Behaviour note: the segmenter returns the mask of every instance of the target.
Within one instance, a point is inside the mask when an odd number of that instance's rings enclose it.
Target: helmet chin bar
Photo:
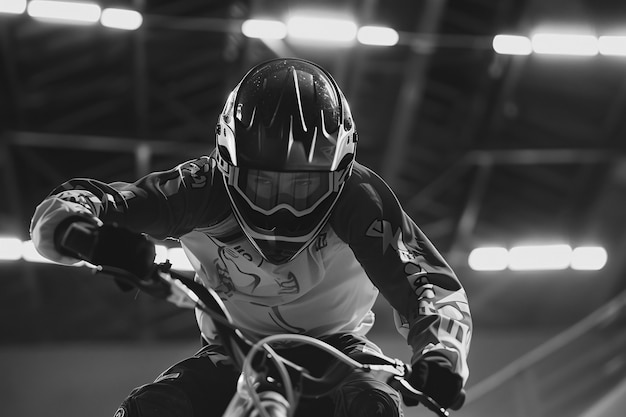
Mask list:
[[[312,226],[302,234],[298,234],[293,236],[281,235],[282,230],[277,230],[277,226],[267,227],[250,223],[241,211],[239,206],[243,204],[247,210],[254,211],[236,191],[229,186],[227,178],[223,176],[227,192],[235,218],[249,241],[264,259],[273,264],[281,264],[292,260],[308,247],[317,237],[321,231],[326,225],[340,194],[339,192],[326,198],[322,203],[329,205],[324,208],[323,215],[318,218],[309,218],[309,222]],[[288,225],[294,222],[304,221],[302,217],[295,216],[288,210],[286,216],[291,218],[284,222]],[[261,218],[268,217],[261,213],[255,212],[252,214]]]
[[[289,241],[284,241],[270,235],[266,235],[254,234],[258,237],[254,238],[250,228],[241,223],[244,222],[236,214],[236,218],[248,240],[263,258],[270,263],[277,265],[291,261],[309,246],[309,245],[317,236],[326,222],[326,220],[307,240]]]
[[[280,265],[289,262],[297,256],[308,247],[308,243],[300,247],[294,247],[293,250],[290,250],[289,245],[282,244],[281,247],[263,249],[257,242],[251,239],[255,248],[262,256],[266,261],[272,264],[276,265]]]

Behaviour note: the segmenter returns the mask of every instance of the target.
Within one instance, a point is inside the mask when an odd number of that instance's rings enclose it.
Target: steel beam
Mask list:
[[[423,47],[414,46],[404,71],[403,81],[396,104],[395,117],[390,124],[389,144],[383,158],[381,174],[393,188],[397,185],[399,175],[401,171],[406,154],[406,147],[410,139],[413,125],[416,115],[419,111],[422,99],[426,74],[430,64],[430,57],[432,53],[432,45],[428,44]],[[436,34],[446,4],[446,0],[429,0],[425,2],[423,11],[419,14],[416,29],[416,33],[429,34]]]

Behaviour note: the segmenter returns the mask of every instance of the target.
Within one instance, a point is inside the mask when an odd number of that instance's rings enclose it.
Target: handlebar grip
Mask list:
[[[448,417],[449,413],[446,409],[442,407],[433,399],[421,391],[417,390],[405,379],[393,381],[392,386],[400,392],[404,400],[405,405],[414,406],[420,403],[433,412],[439,417]],[[412,401],[407,405],[407,399]]]
[[[127,271],[139,278],[143,278],[151,273],[156,254],[155,245],[143,235],[115,225],[106,224],[101,226],[90,222],[84,218],[76,216],[68,219],[59,225],[55,233],[55,244],[58,250],[67,255],[86,261],[95,265],[114,267]]]
[[[464,404],[466,400],[466,390],[462,389],[458,397],[454,403],[450,406],[450,409],[455,410],[455,411],[460,409]]]
[[[94,223],[89,222],[82,217],[71,217],[58,225],[54,236],[55,246],[59,252],[73,257],[78,259],[90,261],[93,259],[97,243],[98,234],[97,232],[98,226]]]

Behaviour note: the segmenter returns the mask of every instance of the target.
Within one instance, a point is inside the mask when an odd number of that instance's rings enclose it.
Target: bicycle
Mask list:
[[[136,288],[154,297],[165,300],[180,308],[200,309],[210,316],[221,339],[225,350],[241,372],[235,394],[222,417],[293,417],[301,398],[318,398],[333,392],[355,369],[370,373],[396,388],[404,399],[409,398],[417,401],[440,417],[449,417],[449,412],[424,393],[413,388],[407,381],[412,368],[400,360],[383,356],[377,358],[377,363],[362,363],[350,357],[323,341],[308,336],[295,334],[277,334],[266,337],[256,342],[251,341],[235,326],[217,292],[171,269],[169,261],[153,263],[148,274],[140,277],[124,269],[112,266],[88,266],[96,274],[108,275],[125,284]],[[284,342],[309,344],[326,352],[336,360],[322,375],[316,376],[303,367],[279,355],[272,346]],[[63,227],[58,244],[65,250],[77,255],[85,253],[84,248],[94,244],[96,238],[92,227],[85,227],[85,223],[73,222]]]

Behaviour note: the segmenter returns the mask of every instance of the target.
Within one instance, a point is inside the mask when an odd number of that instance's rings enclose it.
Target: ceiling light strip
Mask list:
[[[608,258],[606,250],[599,246],[582,246],[574,248],[566,244],[554,244],[550,245],[530,245],[516,246],[509,249],[502,247],[493,246],[476,248],[471,251],[468,257],[468,263],[471,269],[478,271],[502,271],[506,269],[514,271],[542,271],[571,269],[592,271],[601,269],[606,265]]]

